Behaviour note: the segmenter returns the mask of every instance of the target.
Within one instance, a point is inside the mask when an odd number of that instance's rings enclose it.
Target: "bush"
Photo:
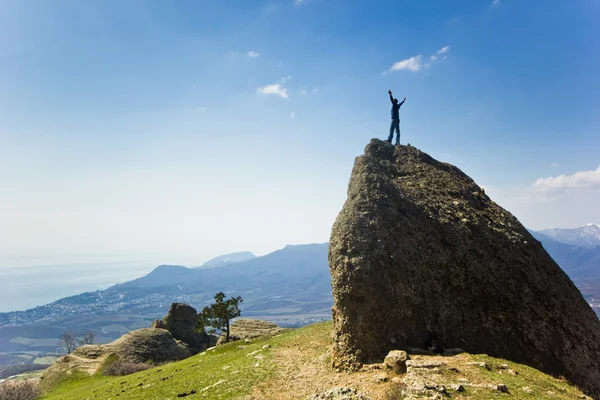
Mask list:
[[[108,365],[104,370],[104,375],[111,376],[123,376],[146,370],[152,368],[153,366],[149,364],[117,361],[116,361]]]
[[[39,394],[39,387],[37,383],[30,380],[18,381],[11,381],[13,380],[0,383],[0,400],[34,400],[38,398]]]

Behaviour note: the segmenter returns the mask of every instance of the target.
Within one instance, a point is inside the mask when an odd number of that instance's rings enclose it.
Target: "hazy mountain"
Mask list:
[[[206,262],[202,266],[203,268],[210,267],[215,267],[233,263],[242,262],[250,260],[257,257],[251,252],[246,251],[244,252],[237,252],[216,257]]]
[[[592,248],[600,245],[600,226],[593,224],[588,224],[575,228],[570,229],[560,228],[549,228],[537,232],[560,242],[567,244],[588,248]]]
[[[530,231],[531,235],[539,241],[545,249],[566,273],[572,278],[593,278],[600,277],[600,246],[592,248],[588,248],[562,243],[540,232]]]

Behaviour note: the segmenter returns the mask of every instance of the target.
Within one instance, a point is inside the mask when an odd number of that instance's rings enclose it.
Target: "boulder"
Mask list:
[[[169,331],[163,329],[147,328],[131,331],[120,338],[109,344],[101,345],[84,345],[74,350],[72,354],[79,357],[90,359],[96,359],[108,354],[115,354],[120,360],[135,363],[142,363],[153,362],[155,363],[177,361],[188,357],[192,355],[187,345],[175,339]]]
[[[396,373],[399,374],[406,372],[406,363],[409,358],[408,354],[404,351],[398,350],[392,350],[387,355],[384,360],[385,365]]]
[[[516,218],[489,198],[472,179],[455,166],[440,162],[412,146],[396,146],[374,139],[355,162],[348,190],[348,198],[332,229],[329,251],[329,265],[332,278],[334,339],[332,358],[334,368],[354,369],[365,363],[380,360],[391,350],[413,347],[439,352],[447,348],[460,348],[471,353],[483,353],[529,365],[555,376],[563,376],[596,396],[600,396],[600,321],[574,284]]]
[[[230,325],[230,341],[246,340],[257,337],[266,336],[271,336],[279,333],[284,329],[273,323],[268,321],[252,319],[237,319]],[[218,345],[225,343],[225,336],[224,334],[219,337],[217,344]]]
[[[154,328],[165,329],[172,333],[174,338],[187,344],[192,352],[195,354],[209,347],[210,338],[206,333],[198,332],[198,315],[196,309],[184,303],[172,303],[166,316],[159,320],[155,320],[152,325]]]

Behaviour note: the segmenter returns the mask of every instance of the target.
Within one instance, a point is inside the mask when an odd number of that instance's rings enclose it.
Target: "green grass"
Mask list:
[[[271,350],[282,343],[281,337],[256,339],[249,344],[236,342],[221,346],[214,350],[194,356],[182,361],[153,368],[149,370],[123,377],[105,377],[101,373],[91,376],[81,373],[70,374],[45,385],[48,389],[42,399],[49,400],[123,399],[176,399],[178,394],[189,393],[193,390],[197,392],[196,397],[203,390],[203,398],[218,400],[232,399],[250,392],[255,384],[268,378],[275,370],[271,360]],[[258,350],[264,359],[257,360],[248,354]],[[264,344],[271,344],[272,348],[262,350]],[[216,386],[210,387],[220,381]],[[244,345],[243,349],[237,348]]]
[[[330,363],[321,356],[331,347],[331,322],[325,322],[286,332],[278,337],[255,339],[249,344],[234,342],[182,361],[164,365],[124,377],[106,377],[100,372],[92,376],[79,372],[51,377],[44,384],[47,390],[42,399],[47,400],[109,400],[132,399],[157,400],[178,399],[178,394],[197,392],[185,398],[194,399],[200,398],[211,400],[239,399],[248,394],[256,387],[258,397],[280,398],[281,385],[290,380],[311,363]],[[455,366],[460,370],[459,374],[449,369],[444,369],[443,373],[448,382],[458,382],[457,378],[466,378],[470,383],[483,385],[483,387],[466,386],[464,393],[452,393],[452,398],[477,400],[510,399],[518,400],[551,399],[578,399],[581,392],[564,380],[554,378],[529,367],[484,355],[464,355],[446,358],[448,367]],[[276,374],[279,368],[272,354],[280,350],[294,359],[288,360],[288,372],[283,376]],[[491,383],[504,384],[509,388],[510,394],[506,394],[484,387]],[[472,361],[484,361],[491,370],[467,364]],[[258,350],[264,357],[261,361],[247,355]],[[334,371],[322,372],[327,381],[336,375]],[[501,364],[507,364],[510,369],[517,371],[517,375],[510,375]],[[292,354],[301,354],[304,360],[299,360]],[[528,387],[533,393],[524,392],[523,387]],[[270,348],[262,350],[264,344],[271,344]],[[369,380],[365,385],[375,385]]]
[[[510,393],[510,398],[515,400],[572,399],[579,399],[582,393],[574,386],[565,380],[555,378],[530,367],[505,360],[491,357],[484,355],[472,355],[473,361],[481,361],[486,363],[491,369],[480,368],[476,371],[479,376],[473,380],[486,380],[491,383],[502,384],[506,385]],[[506,399],[509,395],[496,391],[469,388],[464,395],[465,397],[473,400]],[[517,372],[517,376],[506,373],[506,369],[502,368],[502,364],[508,365],[508,368]],[[530,389],[531,394],[522,389],[526,387]]]

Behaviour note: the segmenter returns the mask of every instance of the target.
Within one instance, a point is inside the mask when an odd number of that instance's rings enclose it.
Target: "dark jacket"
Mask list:
[[[399,120],[399,110],[402,105],[403,105],[404,101],[404,100],[401,102],[397,104],[395,104],[392,95],[390,95],[390,101],[392,102],[391,117],[394,120]]]

